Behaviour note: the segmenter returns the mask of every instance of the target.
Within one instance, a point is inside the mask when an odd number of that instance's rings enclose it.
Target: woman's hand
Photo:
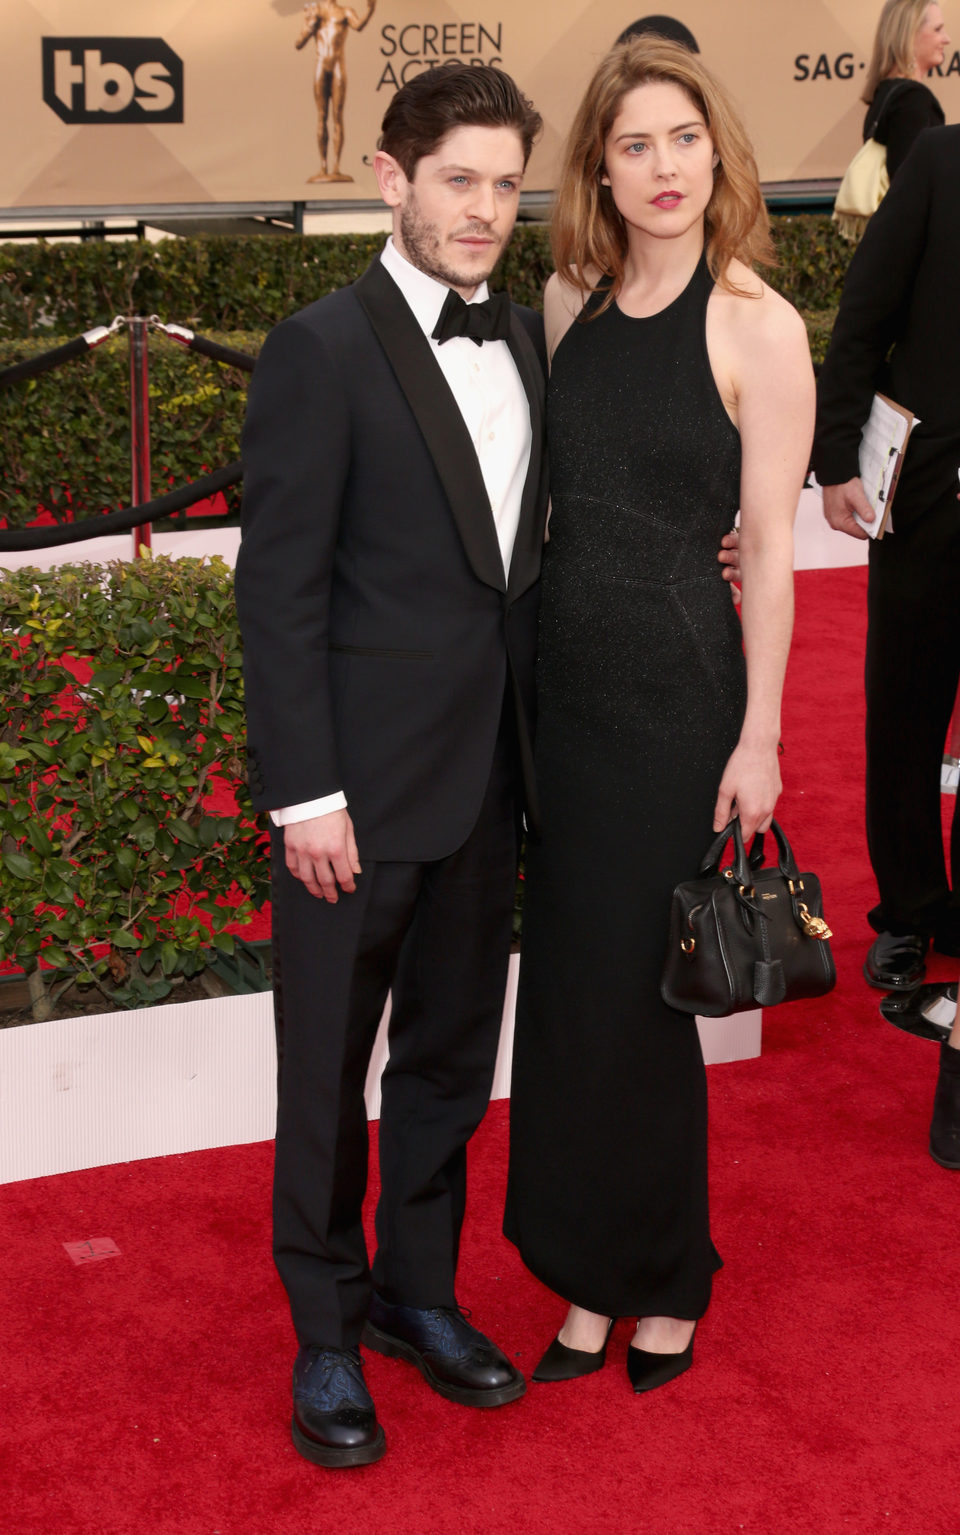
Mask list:
[[[714,813],[713,831],[722,831],[734,814],[739,816],[743,838],[746,845],[756,832],[768,830],[782,789],[777,745],[760,747],[740,742],[728,761],[721,781]]]

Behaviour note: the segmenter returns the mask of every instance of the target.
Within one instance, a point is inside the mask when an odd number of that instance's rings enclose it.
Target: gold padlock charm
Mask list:
[[[826,940],[832,937],[832,931],[824,919],[810,914],[807,906],[800,901],[797,906],[799,916],[806,936],[816,940]]]

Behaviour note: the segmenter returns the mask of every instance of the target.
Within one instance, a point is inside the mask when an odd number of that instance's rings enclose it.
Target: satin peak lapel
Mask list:
[[[510,565],[508,591],[510,597],[515,598],[536,581],[539,575],[542,555],[547,488],[545,441],[545,377],[535,347],[517,314],[513,311],[507,344],[518,370],[529,405],[532,440],[527,474],[522,493],[519,522]]]
[[[356,295],[384,349],[402,391],[422,433],[445,492],[472,569],[481,581],[503,593],[507,589],[493,515],[475,450],[454,397],[424,335],[395,282],[377,258],[354,285]]]

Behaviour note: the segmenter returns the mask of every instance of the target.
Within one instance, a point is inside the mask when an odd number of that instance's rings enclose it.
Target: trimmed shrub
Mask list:
[[[830,217],[825,215],[779,215],[771,220],[779,266],[764,274],[769,283],[803,313],[836,309],[853,249],[839,234]]]
[[[46,992],[70,985],[69,971],[81,985],[96,986],[117,1006],[139,1006],[168,995],[179,979],[201,971],[210,952],[234,952],[227,925],[246,920],[268,898],[268,862],[244,786],[245,735],[240,644],[233,602],[232,573],[222,561],[144,559],[137,562],[0,572],[0,851],[3,873],[0,901],[0,958],[18,963],[31,977],[35,1016],[43,1016]],[[228,804],[234,794],[240,809],[216,814],[209,808],[212,796]]]
[[[147,242],[89,242],[82,244],[0,244],[0,341],[37,336],[67,338],[120,314],[159,315],[206,332],[265,331],[289,313],[356,279],[382,245],[383,236],[219,236]],[[824,309],[836,304],[850,252],[825,214],[773,218],[774,236],[781,264],[770,281],[800,308]],[[516,301],[541,308],[543,287],[552,269],[546,225],[520,224],[500,266],[499,279]]]
[[[118,335],[80,359],[0,392],[0,411],[5,449],[0,470],[0,516],[9,528],[27,526],[43,511],[59,522],[85,519],[130,504],[129,366],[127,340]],[[158,334],[151,333],[149,348],[152,488],[156,496],[237,459],[249,374],[214,362]],[[50,340],[33,338],[0,345],[0,366],[8,366],[49,349]],[[256,355],[263,335],[235,334],[217,337],[222,343]],[[228,512],[239,513],[240,486],[225,492]]]

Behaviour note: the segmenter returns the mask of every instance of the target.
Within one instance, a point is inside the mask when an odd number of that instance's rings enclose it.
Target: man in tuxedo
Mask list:
[[[244,528],[235,586],[245,649],[250,781],[255,807],[272,813],[274,973],[280,1070],[274,1204],[275,1254],[300,1346],[294,1369],[293,1443],[321,1466],[363,1465],[382,1456],[386,1443],[362,1374],[359,1343],[414,1364],[438,1393],[469,1406],[501,1406],[524,1393],[524,1377],[458,1309],[454,1280],[465,1199],[465,1145],[484,1112],[492,1082],[510,944],[521,786],[533,816],[530,752],[537,589],[547,499],[543,440],[543,344],[540,318],[486,292],[486,281],[512,232],[525,166],[541,120],[511,80],[497,69],[451,65],[417,75],[389,104],[374,165],[394,230],[382,254],[357,282],[288,318],[268,336],[252,380],[244,436]],[[377,1025],[391,988],[390,1058],[382,1083],[377,1251],[370,1271],[360,1219],[368,1161],[363,1087]]]
[[[875,390],[884,393],[919,417],[906,452],[892,510],[894,533],[870,544],[866,670],[868,847],[880,897],[868,918],[876,932],[864,965],[867,982],[883,990],[911,991],[923,978],[928,943],[946,954],[960,954],[960,823],[954,818],[949,882],[945,866],[941,828],[940,773],[945,738],[960,679],[960,625],[956,620],[960,585],[960,509],[956,503],[960,455],[960,213],[960,126],[924,131],[900,169],[851,262],[831,342],[818,384],[818,414],[813,460],[829,524],[855,538],[867,537],[853,515],[874,520],[859,477],[858,448]]]

